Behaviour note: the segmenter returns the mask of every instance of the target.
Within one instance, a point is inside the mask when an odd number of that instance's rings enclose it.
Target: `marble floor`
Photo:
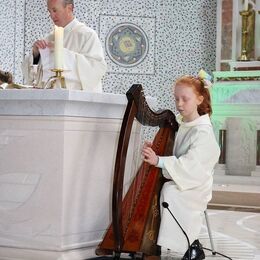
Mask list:
[[[246,212],[226,210],[207,209],[209,220],[213,237],[214,245],[216,251],[229,257],[229,259],[238,260],[260,260],[260,212],[252,212],[248,211]],[[211,248],[206,224],[204,223],[199,239],[205,248]],[[163,250],[161,260],[180,260],[181,256],[176,255],[175,253],[168,250]],[[212,255],[210,251],[204,250],[206,255],[206,260],[216,260],[227,259],[220,255]],[[0,258],[6,260],[28,260],[27,256],[20,253],[16,257]],[[50,258],[38,255],[40,256],[35,259],[30,258],[30,260],[45,260]],[[61,259],[71,260],[75,258],[66,257]]]
[[[260,260],[260,177],[253,179],[249,178],[241,180],[242,177],[218,176],[218,180],[214,179],[213,194],[213,199],[209,205],[212,208],[218,208],[216,209],[208,209],[209,220],[214,243],[215,251],[225,255],[235,260]],[[199,238],[204,247],[211,248],[207,227],[204,220],[204,224]],[[209,251],[205,250],[206,260],[212,260],[229,259],[217,254],[214,255]],[[164,250],[163,255],[164,260],[171,259],[171,260],[180,259],[177,255],[170,251]],[[243,184],[247,181],[247,185]]]
[[[234,260],[260,260],[260,207],[258,207],[258,201],[260,201],[260,185],[239,185],[227,184],[223,185],[222,183],[214,185],[214,191],[235,192],[240,192],[237,197],[237,193],[233,193],[228,196],[233,196],[232,201],[232,205],[226,204],[217,205],[218,208],[213,209],[209,203],[210,208],[207,210],[213,238],[215,250],[221,254],[225,255]],[[44,254],[32,259],[27,257],[27,253],[25,252],[21,255],[20,251],[16,253],[13,248],[14,253],[17,257],[0,257],[0,260],[50,260],[50,258]],[[199,239],[205,248],[211,248],[207,227],[204,220],[204,223]],[[177,254],[168,250],[162,250],[162,260],[180,260],[181,256],[175,255]],[[215,260],[228,259],[218,254],[214,255],[209,251],[205,250],[206,260]],[[69,257],[61,258],[55,258],[55,260],[60,259],[66,260],[79,259],[84,260],[81,258],[76,258],[68,256]],[[244,201],[248,199],[252,200],[250,205],[245,205]],[[252,197],[250,193],[253,193],[257,197]],[[252,205],[257,205],[253,207]]]
[[[218,254],[214,255],[209,251],[204,249],[206,257],[206,260],[221,260],[225,259],[240,260],[260,260],[260,213],[248,211],[246,212],[226,210],[219,210],[207,209],[215,250]],[[204,247],[210,249],[211,247],[210,241],[206,224],[205,222],[201,231],[199,239],[203,246]],[[183,257],[163,248],[161,260],[179,260]],[[230,258],[226,258],[222,255],[225,255]],[[129,257],[123,256],[127,259]]]
[[[235,260],[260,260],[260,213],[250,212],[246,212],[223,210],[213,210],[209,209],[208,212],[211,229],[214,243],[215,250],[220,253],[225,255]],[[206,224],[204,223],[200,236],[200,241],[204,246],[202,247],[211,248]],[[163,259],[166,260],[170,259],[171,260],[180,259],[180,257],[170,251],[163,250]],[[229,259],[217,254],[214,255],[209,251],[205,250],[206,259],[212,260]]]

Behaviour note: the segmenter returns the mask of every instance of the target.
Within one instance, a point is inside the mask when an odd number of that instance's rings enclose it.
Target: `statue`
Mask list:
[[[13,82],[13,77],[11,73],[6,71],[0,70],[0,89],[17,89],[32,88],[29,86],[27,86],[19,84]]]
[[[11,73],[9,72],[7,72],[0,70],[0,85],[2,85],[4,83],[11,84],[13,82],[13,78]]]

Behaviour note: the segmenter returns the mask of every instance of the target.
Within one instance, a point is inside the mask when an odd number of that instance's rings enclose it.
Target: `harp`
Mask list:
[[[96,255],[106,255],[113,254],[115,259],[119,259],[121,253],[143,253],[149,255],[159,255],[160,249],[156,244],[160,221],[160,213],[159,196],[160,190],[165,180],[160,172],[160,169],[143,162],[140,167],[126,194],[123,199],[123,184],[127,150],[129,142],[132,125],[135,118],[143,125],[150,126],[157,126],[160,128],[154,139],[152,147],[157,155],[171,155],[175,134],[178,128],[178,125],[175,119],[175,115],[169,110],[154,112],[150,109],[143,94],[142,85],[136,84],[130,88],[126,94],[128,101],[121,127],[116,157],[113,186],[112,205],[112,223],[105,235],[103,240],[99,245],[96,251]]]

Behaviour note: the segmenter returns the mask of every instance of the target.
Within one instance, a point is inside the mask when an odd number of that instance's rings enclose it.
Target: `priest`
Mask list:
[[[47,5],[50,16],[55,25],[63,28],[63,34],[62,61],[63,74],[66,81],[66,87],[69,89],[84,90],[92,92],[102,92],[102,87],[101,80],[106,71],[106,63],[104,58],[104,54],[101,43],[96,32],[77,20],[73,14],[74,4],[73,0],[47,0]],[[50,70],[54,68],[54,43],[55,39],[53,31],[43,39],[40,39],[34,42],[31,54],[25,57],[22,67],[25,83],[31,85],[37,80],[37,85],[44,86],[48,80],[54,73]]]

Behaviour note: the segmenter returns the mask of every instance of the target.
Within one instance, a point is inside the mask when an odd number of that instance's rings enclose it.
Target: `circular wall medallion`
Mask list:
[[[109,57],[112,61],[119,65],[124,67],[128,67],[135,66],[140,63],[144,60],[148,52],[148,39],[145,33],[141,28],[134,24],[130,23],[122,23],[114,27],[109,33],[106,38],[106,50]]]

